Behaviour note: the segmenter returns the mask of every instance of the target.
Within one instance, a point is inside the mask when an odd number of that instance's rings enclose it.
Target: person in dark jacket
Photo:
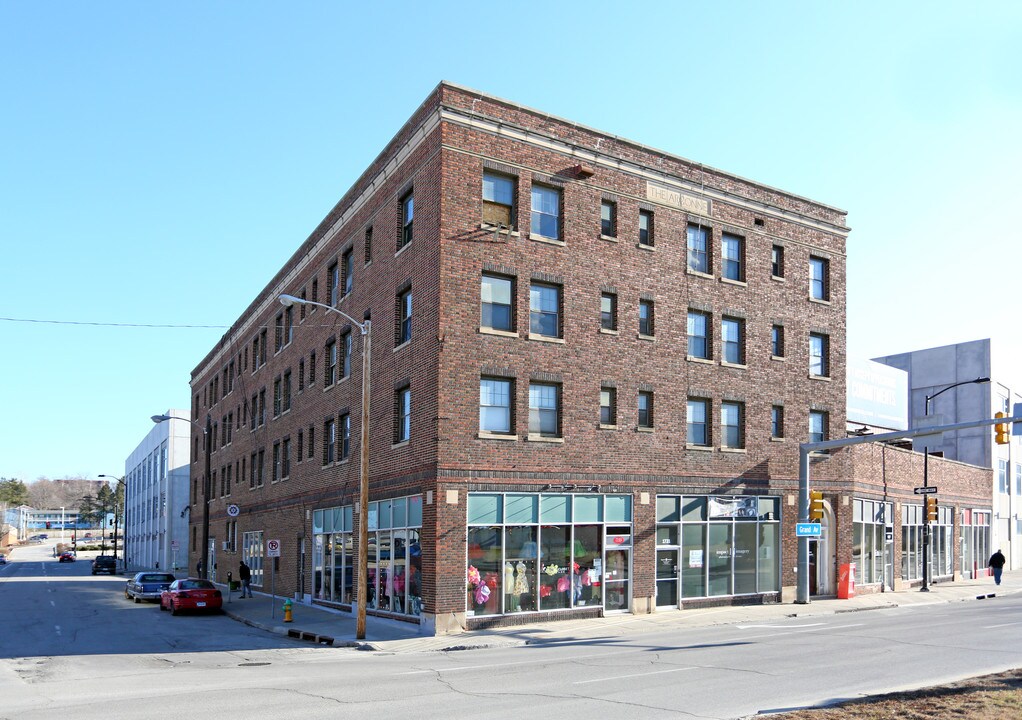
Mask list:
[[[993,576],[996,584],[1000,586],[1003,569],[1006,561],[1004,556],[999,549],[989,558],[988,565],[993,571]]]
[[[253,596],[250,584],[251,576],[251,572],[249,566],[243,561],[241,561],[239,567],[239,577],[241,584],[241,599],[245,598],[247,592],[247,597],[252,598]]]

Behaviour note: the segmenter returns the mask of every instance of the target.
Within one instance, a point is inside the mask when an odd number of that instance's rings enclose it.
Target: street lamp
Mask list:
[[[278,299],[283,306],[289,307],[295,304],[316,306],[338,314],[345,318],[359,329],[363,337],[362,356],[360,480],[358,572],[356,638],[364,640],[366,629],[367,577],[368,573],[368,528],[369,474],[369,436],[371,321],[368,317],[361,323],[342,311],[328,305],[286,294],[281,294]]]
[[[924,509],[923,518],[924,522],[923,543],[923,559],[921,592],[929,592],[930,572],[929,542],[930,528],[929,514],[926,510],[926,499],[929,495],[924,495]],[[924,409],[924,416],[928,416],[931,400],[943,393],[962,385],[969,384],[978,384],[991,382],[989,377],[979,377],[972,380],[957,382],[946,387],[931,395],[925,396]],[[929,449],[927,445],[924,450],[924,487],[928,487],[928,465]]]
[[[204,508],[203,517],[203,530],[201,556],[201,570],[199,575],[208,578],[210,573],[208,569],[210,516],[209,505],[210,501],[212,430],[212,421],[211,414],[207,412],[206,425],[203,429],[204,437],[205,470],[204,474],[203,503]],[[189,422],[197,427],[201,427],[197,422],[190,419],[167,415],[155,415],[150,418],[157,424],[174,419]]]
[[[116,571],[117,551],[118,529],[119,524],[118,520],[119,516],[119,504],[117,501],[116,491],[115,489],[114,508],[115,520],[113,542],[113,555],[115,563],[115,569]],[[118,477],[111,475],[101,474],[97,477],[111,479],[116,481],[116,483],[125,488],[125,505],[126,503],[126,486],[124,482],[125,477]]]

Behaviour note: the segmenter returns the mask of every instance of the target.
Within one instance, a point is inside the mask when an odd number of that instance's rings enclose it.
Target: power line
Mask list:
[[[0,321],[26,323],[70,325],[116,327],[162,328],[189,328],[212,329],[226,329],[231,326],[219,325],[164,324],[123,323],[103,322],[91,322],[16,318],[0,317]]]

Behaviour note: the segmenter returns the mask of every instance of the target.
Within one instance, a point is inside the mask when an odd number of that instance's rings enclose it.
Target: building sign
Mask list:
[[[855,360],[849,359],[847,365],[847,421],[849,425],[863,424],[892,430],[892,431],[908,429],[908,372],[879,363],[867,360]]]
[[[710,214],[710,201],[707,199],[695,197],[664,186],[647,181],[647,200],[677,208],[684,211],[707,216]]]
[[[710,519],[721,518],[757,518],[759,514],[758,509],[759,496],[739,496],[735,497],[725,496],[710,496],[708,500],[708,511]]]

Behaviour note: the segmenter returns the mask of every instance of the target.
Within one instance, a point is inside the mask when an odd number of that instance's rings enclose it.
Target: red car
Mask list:
[[[61,563],[68,562],[75,562],[76,559],[74,554],[70,551],[61,553],[57,561]]]
[[[222,610],[222,594],[211,581],[193,578],[175,580],[168,588],[162,592],[160,600],[160,611],[170,610],[173,615],[185,610],[193,610],[217,612]]]

